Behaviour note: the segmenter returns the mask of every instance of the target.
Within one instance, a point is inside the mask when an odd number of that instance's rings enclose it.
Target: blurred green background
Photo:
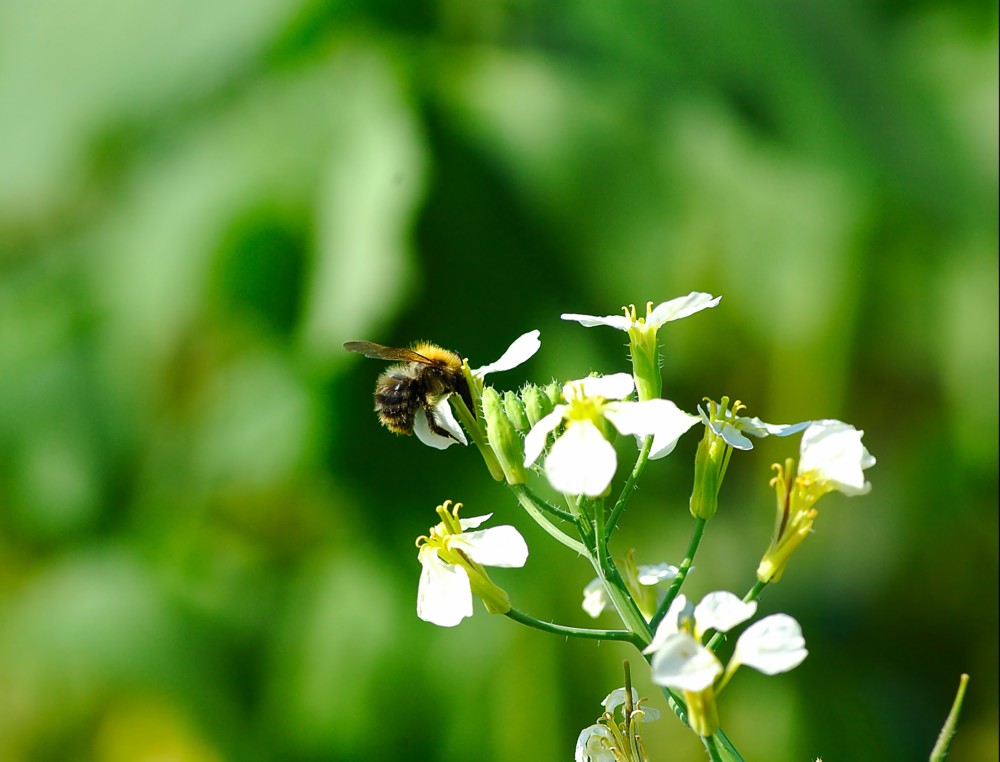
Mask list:
[[[997,6],[984,2],[602,1],[184,0],[8,0],[0,5],[0,760],[105,762],[254,760],[566,760],[630,655],[641,691],[666,710],[634,652],[623,646],[556,639],[481,611],[454,630],[438,629],[415,618],[416,538],[435,522],[434,506],[448,497],[523,530],[532,552],[526,568],[495,573],[522,611],[586,627],[579,603],[591,569],[532,526],[471,449],[436,452],[378,427],[370,397],[381,366],[340,349],[351,338],[397,345],[430,338],[484,365],[527,329],[540,328],[543,350],[524,367],[492,378],[499,387],[627,369],[623,334],[560,322],[561,311],[601,314],[702,289],[724,296],[720,307],[663,329],[665,395],[691,411],[703,396],[734,395],[769,422],[836,417],[857,425],[877,460],[870,497],[824,499],[815,532],[762,602],[761,613],[787,612],[801,620],[811,655],[797,671],[770,679],[747,669],[721,696],[722,724],[749,761],[926,759],[964,670],[973,676],[951,760],[997,759],[998,534],[997,509]],[[798,439],[767,441],[734,461],[686,591],[747,590],[771,529],[770,463],[795,454]],[[681,560],[692,523],[686,509],[697,434],[649,468],[612,548],[646,563]],[[704,750],[670,717],[647,728],[654,760],[702,760]]]

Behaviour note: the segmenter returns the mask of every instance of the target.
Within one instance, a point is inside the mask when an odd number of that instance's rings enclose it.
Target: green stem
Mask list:
[[[604,583],[607,594],[626,627],[638,637],[642,644],[637,646],[640,650],[648,644],[652,636],[652,630],[625,585],[616,566],[612,563],[604,565],[599,558],[591,557],[591,563]]]
[[[520,503],[540,527],[556,540],[580,555],[590,558],[590,553],[583,544],[567,535],[558,527],[553,524],[535,503],[526,487],[522,485],[508,485]]]
[[[671,689],[661,685],[661,690],[667,701],[668,705],[675,714],[682,722],[686,727],[690,727],[687,715],[687,708],[685,703],[679,695]]]
[[[743,758],[723,731],[720,729],[710,737],[702,740],[712,759],[718,759],[722,762],[743,762]]]
[[[570,627],[536,619],[515,609],[511,609],[505,615],[511,619],[520,623],[546,632],[584,639],[624,641],[633,643],[636,647],[641,648],[641,642],[634,632],[622,630],[604,630]]]
[[[582,503],[577,503],[571,496],[567,496],[568,504],[577,511],[580,518],[582,539],[593,552],[587,555],[599,577],[603,582],[608,596],[626,627],[640,638],[644,647],[651,640],[651,631],[648,623],[625,584],[615,564],[609,557],[603,535],[604,504],[602,500],[594,501],[591,506],[594,520],[592,525]]]
[[[572,523],[576,525],[577,521],[575,517],[570,513],[559,508],[538,495],[525,484],[524,489],[533,502],[542,510],[548,513],[554,517]]]
[[[604,533],[604,540],[608,541],[615,529],[620,516],[628,502],[647,463],[652,443],[652,436],[646,436],[633,469],[622,489],[621,493],[608,519]]]
[[[674,579],[663,600],[658,607],[650,623],[654,631],[661,621],[680,590],[693,563],[694,558],[702,538],[707,523],[707,519],[695,519],[695,524],[689,544],[686,555],[679,567],[678,574]]]
[[[593,516],[593,521],[596,556],[605,570],[608,571],[615,566],[607,550],[607,539],[604,533],[604,517],[605,511],[603,499],[599,499],[592,502],[591,507],[591,513]]]
[[[746,603],[758,599],[763,589],[769,584],[758,580],[742,600]],[[705,647],[714,652],[717,647],[725,637],[725,633],[720,632],[716,632]],[[718,690],[721,690],[721,686]]]
[[[721,729],[709,738],[699,737],[709,755],[710,759],[722,762],[744,762],[742,756]],[[687,707],[681,696],[669,688],[661,686],[662,691],[667,700],[668,705],[678,718],[683,722],[686,727],[690,727],[687,715]]]
[[[582,541],[588,548],[595,549],[596,546],[593,535],[593,527],[590,518],[577,498],[568,494],[564,494],[564,498],[574,518],[577,529]]]
[[[960,676],[960,684],[949,714],[929,758],[930,762],[943,762],[947,756],[952,738],[955,734],[958,718],[960,714],[969,677],[968,673]]]
[[[449,400],[463,427],[480,452],[492,477],[497,481],[505,481],[505,476],[501,466],[495,454],[485,438],[477,418],[469,409],[459,394],[452,394]]]
[[[722,464],[720,468],[717,483],[720,489],[724,480],[728,467],[733,451],[733,447],[727,444],[725,453]]]
[[[711,762],[724,762],[724,758],[721,754],[714,737],[701,738]]]

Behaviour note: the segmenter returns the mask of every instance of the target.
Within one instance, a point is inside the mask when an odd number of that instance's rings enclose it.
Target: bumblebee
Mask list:
[[[374,396],[375,406],[380,422],[392,432],[405,435],[413,435],[415,418],[419,410],[424,411],[430,430],[439,436],[458,441],[456,436],[438,423],[434,407],[448,393],[458,394],[469,409],[473,410],[472,396],[462,369],[464,363],[458,354],[427,342],[415,343],[412,348],[395,348],[368,342],[346,342],[343,348],[370,358],[400,362],[387,368],[377,381]]]

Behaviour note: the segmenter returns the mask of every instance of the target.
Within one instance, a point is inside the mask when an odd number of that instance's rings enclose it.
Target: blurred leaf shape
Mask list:
[[[394,312],[414,274],[411,253],[411,229],[424,193],[426,151],[414,111],[405,93],[394,61],[376,49],[348,48],[333,59],[329,80],[339,93],[337,116],[331,122],[331,148],[320,160],[322,179],[317,198],[317,249],[301,336],[306,353],[313,358],[340,357],[342,341],[376,335]]]
[[[82,5],[68,0],[13,1],[0,5],[0,126],[0,220],[41,217],[64,204],[67,198],[85,191],[85,151],[91,138],[118,121],[166,114],[223,87],[252,67],[303,5],[303,0],[226,0],[205,4],[192,0],[167,0],[155,3],[124,0],[96,0]]]

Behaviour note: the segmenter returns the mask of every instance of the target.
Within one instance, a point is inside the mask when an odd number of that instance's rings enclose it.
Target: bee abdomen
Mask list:
[[[375,409],[378,413],[381,423],[395,433],[406,434],[411,434],[413,427],[413,416],[419,401],[414,394],[413,379],[406,376],[386,376],[379,380],[374,397]]]

